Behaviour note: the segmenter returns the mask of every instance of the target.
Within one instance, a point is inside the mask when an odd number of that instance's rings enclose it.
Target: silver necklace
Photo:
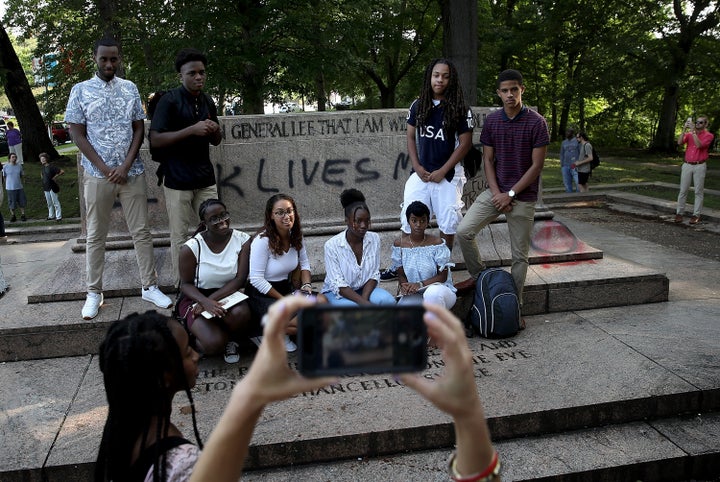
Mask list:
[[[408,235],[408,240],[410,244],[412,249],[416,248],[415,244],[413,243],[411,235]],[[421,247],[424,242],[425,242],[426,238],[426,234],[424,232],[423,239],[420,244]]]

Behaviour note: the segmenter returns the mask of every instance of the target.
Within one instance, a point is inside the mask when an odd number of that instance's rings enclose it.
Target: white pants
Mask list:
[[[62,214],[60,202],[57,194],[51,190],[52,191],[44,191],[45,196],[48,209],[48,218],[54,218],[59,220],[62,218]]]
[[[416,305],[420,304],[424,301],[443,307],[450,310],[455,304],[457,299],[456,293],[452,291],[449,287],[444,284],[438,283],[433,283],[427,287],[425,291],[421,294],[403,295],[398,302],[398,305]]]
[[[17,162],[19,165],[23,165],[24,163],[22,148],[22,142],[13,146],[9,146],[9,153],[15,153],[17,156]]]
[[[410,233],[410,227],[405,214],[407,206],[416,201],[422,201],[430,210],[430,218],[435,215],[439,229],[443,234],[454,235],[462,217],[461,210],[464,205],[462,201],[463,190],[466,179],[461,165],[459,171],[457,168],[451,183],[444,179],[439,183],[422,181],[417,173],[413,173],[405,184],[404,197],[401,214],[401,228],[403,232]]]

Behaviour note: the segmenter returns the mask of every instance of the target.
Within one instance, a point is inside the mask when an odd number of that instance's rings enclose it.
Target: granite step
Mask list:
[[[669,302],[528,316],[528,329],[507,340],[470,339],[477,386],[483,400],[491,430],[510,471],[505,480],[540,480],[565,474],[572,480],[621,480],[623,472],[644,480],[688,480],[718,466],[718,414],[720,408],[720,349],[718,345],[717,300],[685,300]],[[431,480],[442,476],[442,462],[453,442],[450,418],[389,376],[373,375],[341,379],[339,384],[268,406],[256,427],[246,466],[260,476],[268,469],[279,470],[277,480],[296,477],[303,470],[328,470],[337,475],[354,468],[394,480]],[[88,480],[107,409],[101,376],[94,355],[0,363],[3,386],[0,401],[5,417],[0,422],[0,480],[35,480],[43,467],[48,480]],[[231,390],[246,372],[254,352],[249,344],[243,345],[241,363],[231,366],[216,358],[202,360],[197,385],[193,392],[201,436],[206,439],[219,417]],[[180,393],[175,400],[174,421],[183,433],[192,438],[192,424],[186,397]],[[431,351],[425,377],[436,378],[443,370],[439,353]],[[388,465],[397,459],[401,476],[394,479]],[[357,480],[357,473],[348,472],[345,480]],[[371,457],[376,465],[361,463]]]
[[[6,296],[11,301],[0,306],[0,316],[5,317],[0,327],[0,361],[11,361],[94,354],[110,323],[133,313],[158,308],[140,299],[138,284],[131,288],[115,285],[116,276],[138,276],[133,260],[124,255],[115,260],[109,252],[108,257],[113,258],[106,272],[110,280],[105,295],[105,302],[96,318],[87,322],[79,315],[86,294],[71,287],[76,271],[69,270],[63,288],[58,284],[58,289],[66,289],[64,295],[54,291],[51,282],[43,281],[44,293],[33,289],[27,297],[29,304],[25,304],[20,292],[10,291]],[[661,302],[668,300],[669,282],[666,274],[613,256],[603,258],[530,265],[525,289],[523,313],[527,315]],[[453,312],[463,320],[467,315],[473,302],[472,296],[459,297]],[[397,285],[395,281],[381,282],[381,286],[395,294]],[[468,275],[466,271],[453,272],[455,282],[465,280]],[[166,260],[166,253],[158,252],[158,260]],[[58,272],[68,269],[66,258]],[[165,285],[164,290],[172,296],[173,288]],[[315,280],[316,289],[321,288],[323,282]],[[171,310],[159,310],[169,314]]]
[[[634,422],[552,434],[496,441],[495,446],[501,456],[503,481],[518,481],[657,480],[677,481],[684,480],[715,480],[720,473],[720,450],[717,441],[720,436],[720,412],[709,413],[659,419],[647,422]],[[332,480],[340,482],[363,480],[431,481],[444,482],[448,480],[446,462],[451,449],[447,448],[388,456],[360,457],[355,459],[245,471],[242,480],[250,481],[271,480],[276,481],[315,480]]]

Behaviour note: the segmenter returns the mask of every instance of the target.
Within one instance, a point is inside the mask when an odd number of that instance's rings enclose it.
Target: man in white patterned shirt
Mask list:
[[[83,319],[95,318],[103,301],[102,284],[105,256],[105,246],[112,208],[116,198],[120,200],[133,241],[142,284],[142,298],[162,308],[169,308],[173,302],[158,289],[152,238],[149,227],[147,204],[147,188],[143,164],[138,154],[144,137],[144,114],[138,90],[134,83],[114,76],[120,64],[119,46],[115,40],[106,38],[96,41],[93,53],[97,71],[93,78],[75,85],[70,94],[64,120],[69,123],[73,139],[82,153],[81,164],[84,170],[83,183],[86,208],[86,265],[88,293],[82,312]]]

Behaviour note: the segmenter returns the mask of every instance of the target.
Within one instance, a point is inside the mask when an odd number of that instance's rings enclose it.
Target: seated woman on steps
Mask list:
[[[224,353],[226,363],[235,363],[239,362],[238,341],[241,335],[250,336],[260,331],[259,322],[253,324],[248,303],[243,301],[231,307],[225,307],[219,301],[241,289],[245,285],[248,273],[249,234],[230,228],[230,215],[223,203],[216,199],[209,199],[200,204],[199,215],[201,222],[194,236],[181,247],[179,257],[180,289],[182,293],[176,307],[178,314],[185,319],[189,330],[195,337],[195,347],[205,355]],[[209,319],[200,314],[206,310],[213,316]]]
[[[378,287],[380,259],[380,238],[378,234],[370,231],[370,211],[365,201],[364,195],[358,189],[349,189],[342,192],[340,198],[344,211],[347,229],[327,241],[324,246],[324,254],[326,273],[325,281],[322,290],[331,304],[351,306],[375,304],[381,305],[395,304],[395,299],[388,291]]]
[[[307,295],[312,295],[311,268],[304,241],[300,216],[293,198],[284,194],[275,194],[267,200],[264,216],[264,225],[252,241],[250,253],[250,262],[249,281],[246,291],[249,297],[248,301],[254,318],[259,320],[267,313],[269,306],[282,297],[292,293],[297,289]],[[288,327],[285,341],[287,352],[293,352],[298,348],[288,335],[296,334],[296,320],[293,320]],[[294,286],[290,275],[298,270],[300,271],[300,286]],[[259,345],[261,341],[261,337],[256,337],[252,340]]]
[[[428,207],[420,201],[414,201],[407,208],[405,213],[410,229],[410,234],[404,234],[399,238],[395,240],[392,250],[392,262],[391,269],[398,273],[399,294],[402,296],[397,304],[420,304],[424,301],[436,304],[449,309],[453,307],[457,299],[451,276],[450,269],[455,264],[450,261],[451,253],[446,245],[445,240],[437,236],[427,235],[426,230],[429,223],[430,212]]]

